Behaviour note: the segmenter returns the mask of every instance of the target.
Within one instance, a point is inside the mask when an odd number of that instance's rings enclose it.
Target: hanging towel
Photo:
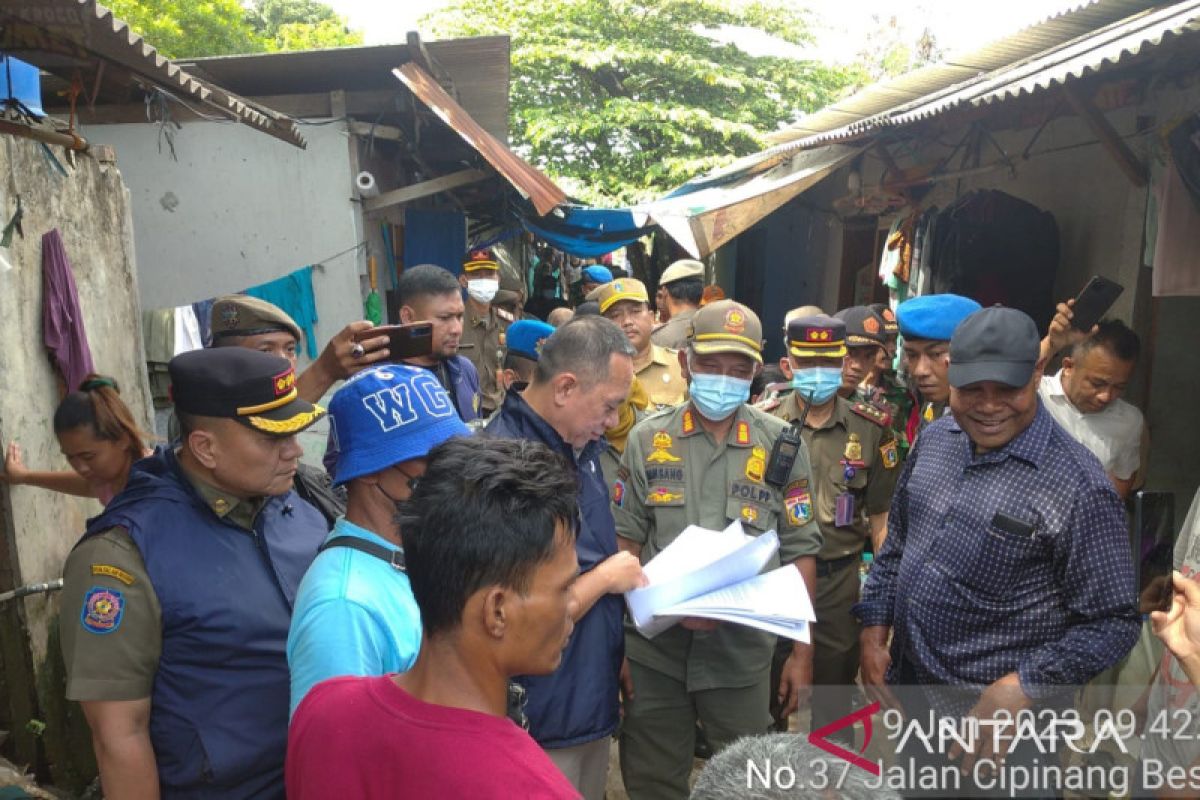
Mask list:
[[[199,325],[200,335],[204,347],[210,347],[212,342],[211,327],[211,310],[215,302],[215,298],[208,299],[192,303],[192,307]]]
[[[95,372],[72,270],[59,230],[53,229],[42,236],[43,276],[43,338],[52,360],[64,381],[68,392],[76,391],[87,375]]]
[[[204,344],[196,314],[191,304],[174,308],[174,335],[173,356],[203,348]]]
[[[306,352],[310,359],[316,359],[318,352],[315,337],[315,325],[318,321],[312,279],[313,266],[306,266],[278,279],[245,290],[245,294],[256,297],[276,305],[291,317],[304,332]]]

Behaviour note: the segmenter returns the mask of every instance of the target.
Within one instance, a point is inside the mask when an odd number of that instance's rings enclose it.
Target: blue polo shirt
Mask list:
[[[419,651],[422,632],[421,619],[407,575],[376,556],[346,547],[335,547],[321,552],[306,572],[298,590],[287,643],[287,658],[290,670],[290,709],[292,713],[310,689],[317,683],[338,676],[376,676],[407,671],[415,661]],[[327,537],[353,536],[396,551],[401,548],[347,520],[341,517]]]

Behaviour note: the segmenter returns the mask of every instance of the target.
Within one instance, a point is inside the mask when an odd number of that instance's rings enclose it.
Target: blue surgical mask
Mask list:
[[[792,387],[811,403],[819,405],[831,399],[837,392],[841,385],[842,373],[840,368],[832,367],[807,367],[793,370]]]
[[[700,414],[712,421],[719,421],[727,418],[749,399],[751,381],[726,375],[717,375],[698,373],[692,373],[689,391],[691,400]]]

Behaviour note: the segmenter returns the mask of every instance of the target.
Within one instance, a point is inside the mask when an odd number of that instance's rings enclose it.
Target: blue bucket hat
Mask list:
[[[896,308],[896,315],[901,335],[906,339],[918,339],[940,341],[950,341],[957,326],[968,316],[982,309],[977,301],[953,293],[920,296],[905,301]]]
[[[453,437],[470,435],[470,430],[460,419],[449,396],[431,372],[425,369],[389,364],[366,369],[353,376],[334,395],[330,403],[330,420],[339,452],[335,468],[334,483],[341,484],[358,477],[375,473],[402,462],[426,456],[435,446]]]

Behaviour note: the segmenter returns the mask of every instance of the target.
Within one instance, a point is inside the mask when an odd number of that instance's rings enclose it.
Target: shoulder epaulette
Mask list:
[[[886,427],[890,422],[890,415],[882,411],[873,405],[863,402],[856,402],[851,405],[851,411],[859,416],[869,420],[877,425],[881,427]]]

